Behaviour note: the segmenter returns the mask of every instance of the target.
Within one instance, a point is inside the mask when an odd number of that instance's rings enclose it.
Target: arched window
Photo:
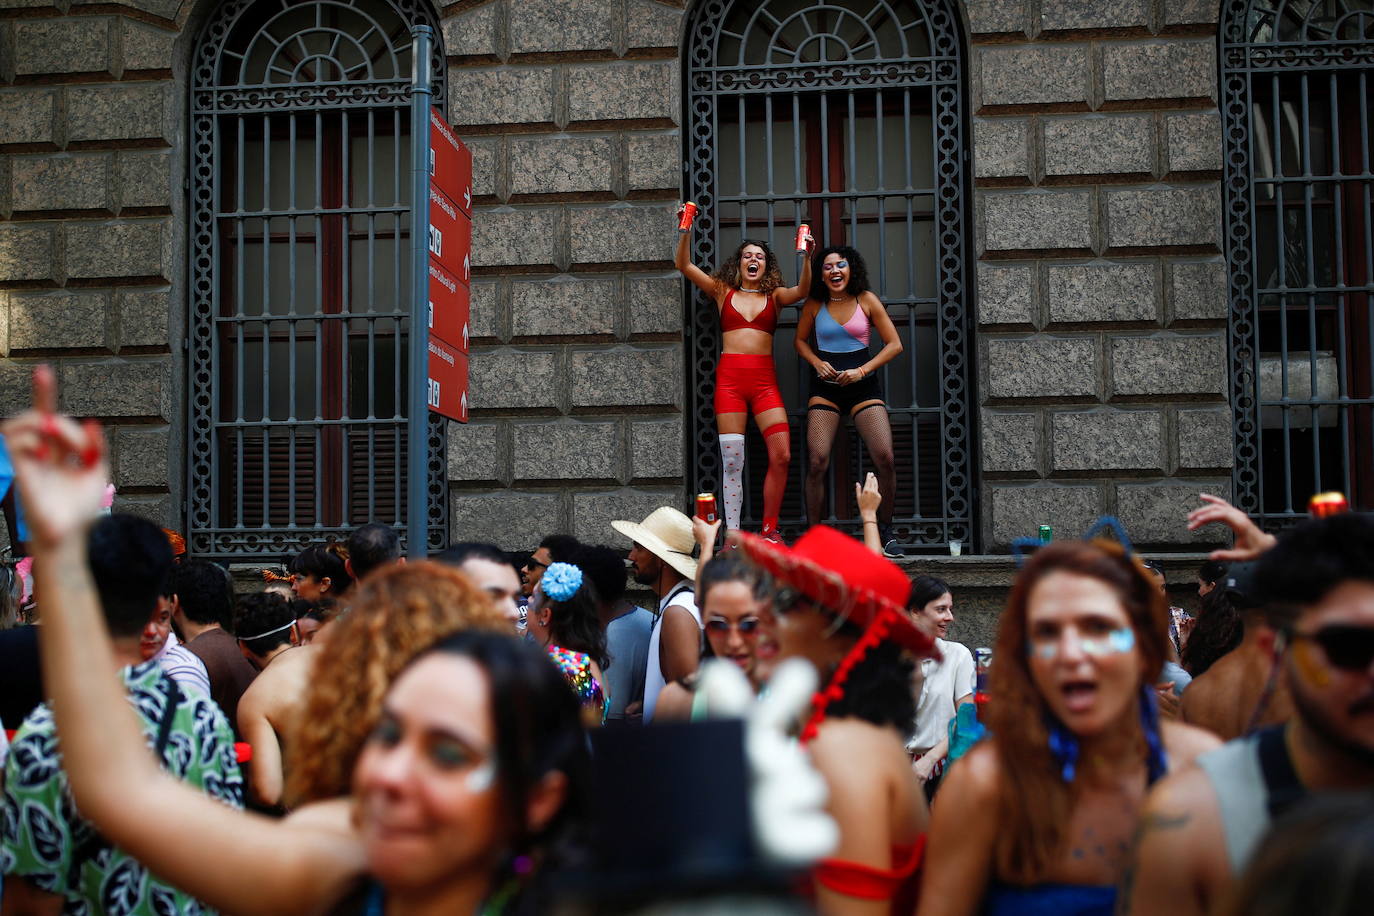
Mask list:
[[[1374,2],[1370,0],[1228,0],[1221,25],[1221,62],[1224,100],[1232,385],[1236,446],[1235,495],[1242,509],[1274,525],[1305,516],[1308,496],[1323,490],[1343,490],[1355,508],[1374,509],[1374,181]]]
[[[708,270],[730,255],[743,237],[764,238],[781,258],[787,282],[793,283],[794,228],[805,221],[822,244],[851,244],[865,255],[875,292],[883,299],[904,343],[904,354],[882,370],[893,430],[899,478],[894,520],[899,540],[914,547],[943,547],[949,539],[973,540],[966,274],[968,233],[963,53],[953,1],[947,0],[711,0],[698,4],[689,27],[686,72],[688,194],[701,206],[693,258]],[[697,491],[717,489],[720,463],[711,408],[719,324],[709,300],[694,292],[689,306],[691,473]],[[794,535],[803,523],[801,475],[805,466],[805,365],[791,349],[798,307],[783,311],[775,349],[780,381],[792,421],[794,464],[781,520],[784,531]],[[830,518],[819,520],[858,527],[852,485],[866,469],[860,438],[849,427],[836,441],[830,483]],[[759,525],[765,448],[751,426],[744,525]]]
[[[438,26],[427,7],[410,0],[235,0],[217,9],[200,37],[192,64],[188,487],[188,538],[191,552],[220,559],[287,553],[374,519],[404,530],[409,283],[410,137],[411,25]],[[444,422],[431,414],[428,448],[430,541],[441,545],[446,522]],[[437,28],[430,70],[436,103],[442,107],[445,90],[443,51]]]

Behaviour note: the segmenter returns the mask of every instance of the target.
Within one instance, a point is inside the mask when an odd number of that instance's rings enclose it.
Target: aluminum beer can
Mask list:
[[[714,493],[699,493],[696,497],[696,517],[712,524],[718,520],[716,497]]]
[[[1312,518],[1323,518],[1347,512],[1349,511],[1348,503],[1344,494],[1337,491],[1329,491],[1313,495],[1309,501],[1309,512]]]
[[[679,220],[678,227],[679,231],[687,231],[691,229],[693,222],[698,211],[698,206],[693,202],[689,201],[682,204],[679,214]]]
[[[1048,525],[1040,525],[1038,529],[1038,536],[1041,543],[1051,543],[1053,534],[1052,526]]]
[[[798,228],[796,236],[796,251],[803,252],[806,250],[806,242],[810,234],[810,229],[808,224],[803,223]]]

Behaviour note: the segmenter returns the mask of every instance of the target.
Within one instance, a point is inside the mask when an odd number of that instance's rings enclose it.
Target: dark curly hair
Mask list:
[[[282,595],[272,592],[258,592],[242,596],[238,599],[233,612],[233,633],[254,655],[265,656],[280,645],[290,645],[292,641],[290,625],[298,618],[291,605]]]
[[[1196,679],[1220,658],[1238,646],[1243,636],[1242,615],[1233,602],[1231,592],[1222,588],[1216,588],[1203,597],[1195,626],[1185,645],[1181,655],[1181,666]]]
[[[826,709],[827,718],[854,717],[875,725],[895,728],[905,739],[915,720],[916,706],[911,684],[915,665],[896,642],[885,640],[867,652],[851,671],[844,684],[842,697],[832,702]],[[849,632],[847,624],[840,632]],[[854,634],[859,635],[861,631],[854,629]]]
[[[761,248],[765,254],[765,267],[759,279],[759,291],[769,296],[777,289],[784,285],[778,260],[766,242],[752,239],[744,239],[731,257],[724,262],[712,275],[712,279],[724,287],[739,288],[741,281],[741,257],[745,247],[754,246]]]
[[[845,290],[849,295],[858,296],[870,289],[866,264],[858,250],[850,246],[828,246],[815,253],[812,262],[812,279],[809,294],[811,298],[823,303],[827,301],[829,293],[824,280],[823,265],[825,258],[831,254],[838,254],[849,262],[850,278]]]

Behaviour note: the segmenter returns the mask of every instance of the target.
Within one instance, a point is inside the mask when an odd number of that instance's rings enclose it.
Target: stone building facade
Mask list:
[[[1143,546],[1183,552],[1217,535],[1184,532],[1181,519],[1199,492],[1229,494],[1234,460],[1223,226],[1223,149],[1216,0],[968,0],[957,3],[967,85],[970,257],[964,279],[975,421],[971,432],[977,553],[996,554],[1043,522],[1076,533],[1101,514],[1117,514]],[[592,541],[612,539],[607,520],[642,516],[661,503],[686,506],[691,484],[683,283],[671,267],[674,211],[684,185],[683,55],[690,9],[679,0],[462,0],[437,9],[447,61],[449,119],[474,152],[472,423],[449,425],[450,529],[518,547],[558,529]],[[199,29],[215,3],[133,0],[89,6],[64,0],[0,0],[0,412],[22,404],[31,362],[56,362],[66,410],[104,420],[111,432],[120,504],[175,526],[186,518],[187,71]],[[1005,563],[968,567],[969,587],[1006,581]]]

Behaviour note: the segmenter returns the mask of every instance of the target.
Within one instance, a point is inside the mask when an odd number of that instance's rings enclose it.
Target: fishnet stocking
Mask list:
[[[807,413],[807,445],[808,459],[806,479],[804,489],[808,523],[812,525],[819,524],[824,517],[825,481],[834,440],[840,421],[840,415],[832,410],[811,408]]]

